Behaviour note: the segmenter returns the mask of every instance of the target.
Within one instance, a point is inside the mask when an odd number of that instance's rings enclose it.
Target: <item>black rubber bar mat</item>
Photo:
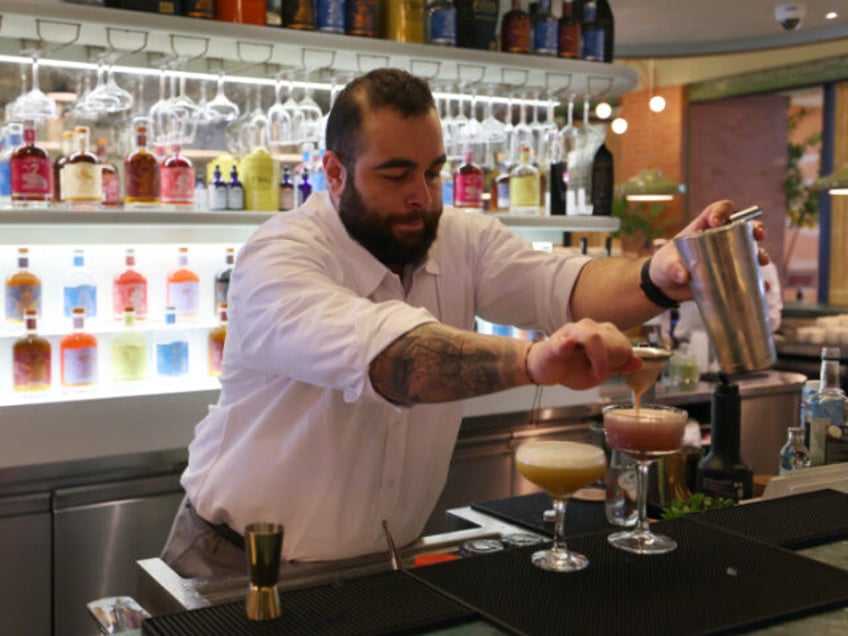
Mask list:
[[[550,496],[543,492],[471,504],[471,508],[512,524],[543,534],[553,535],[553,523],[543,521],[543,512],[552,507]],[[571,499],[566,506],[565,527],[566,537],[606,530],[616,529],[606,521],[605,511],[603,502],[590,502]]]
[[[656,524],[678,542],[678,549],[666,555],[638,556],[612,548],[607,542],[605,532],[574,537],[568,546],[588,556],[591,565],[580,572],[559,574],[542,571],[529,562],[534,548],[523,548],[416,569],[412,574],[523,633],[532,634],[687,634],[710,634],[744,630],[848,604],[848,572],[802,557],[780,547],[767,545],[683,518]]]
[[[402,572],[390,572],[317,587],[281,592],[282,617],[274,620],[258,622],[246,620],[244,601],[146,619],[141,633],[152,636],[271,635],[283,634],[362,635],[407,633],[462,623],[477,618],[476,614]]]
[[[830,490],[812,492],[737,506],[731,508],[712,510],[692,516],[693,520],[738,533],[768,543],[794,549],[808,547],[842,538],[848,537],[848,494]]]

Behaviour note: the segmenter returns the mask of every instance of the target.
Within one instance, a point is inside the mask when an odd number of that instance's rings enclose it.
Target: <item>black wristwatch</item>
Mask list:
[[[643,264],[641,271],[641,275],[640,288],[650,302],[661,308],[666,309],[677,307],[680,303],[670,298],[658,287],[651,280],[649,271],[650,269],[651,259],[649,258]]]

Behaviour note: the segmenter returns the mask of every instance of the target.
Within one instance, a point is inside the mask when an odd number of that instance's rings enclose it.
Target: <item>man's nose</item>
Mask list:
[[[433,196],[431,188],[426,176],[422,175],[414,179],[411,183],[405,201],[407,208],[414,209],[418,208],[429,209],[433,202]]]

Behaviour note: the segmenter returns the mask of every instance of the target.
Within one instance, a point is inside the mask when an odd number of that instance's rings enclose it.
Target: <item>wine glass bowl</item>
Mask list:
[[[604,477],[606,470],[606,459],[603,449],[590,444],[565,441],[535,440],[526,442],[517,449],[515,459],[518,471],[527,479],[543,489],[551,496],[556,514],[553,544],[550,549],[535,552],[531,558],[532,563],[541,569],[558,572],[578,571],[588,566],[589,561],[584,555],[569,551],[566,546],[564,528],[565,504],[572,493],[589,484]]]

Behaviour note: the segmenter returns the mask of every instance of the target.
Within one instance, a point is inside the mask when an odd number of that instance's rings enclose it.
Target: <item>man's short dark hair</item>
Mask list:
[[[358,153],[359,134],[366,112],[384,108],[391,108],[405,117],[424,115],[436,106],[427,82],[400,69],[386,68],[374,70],[351,81],[338,95],[327,120],[325,140],[327,148],[340,156],[346,168],[351,169]]]

